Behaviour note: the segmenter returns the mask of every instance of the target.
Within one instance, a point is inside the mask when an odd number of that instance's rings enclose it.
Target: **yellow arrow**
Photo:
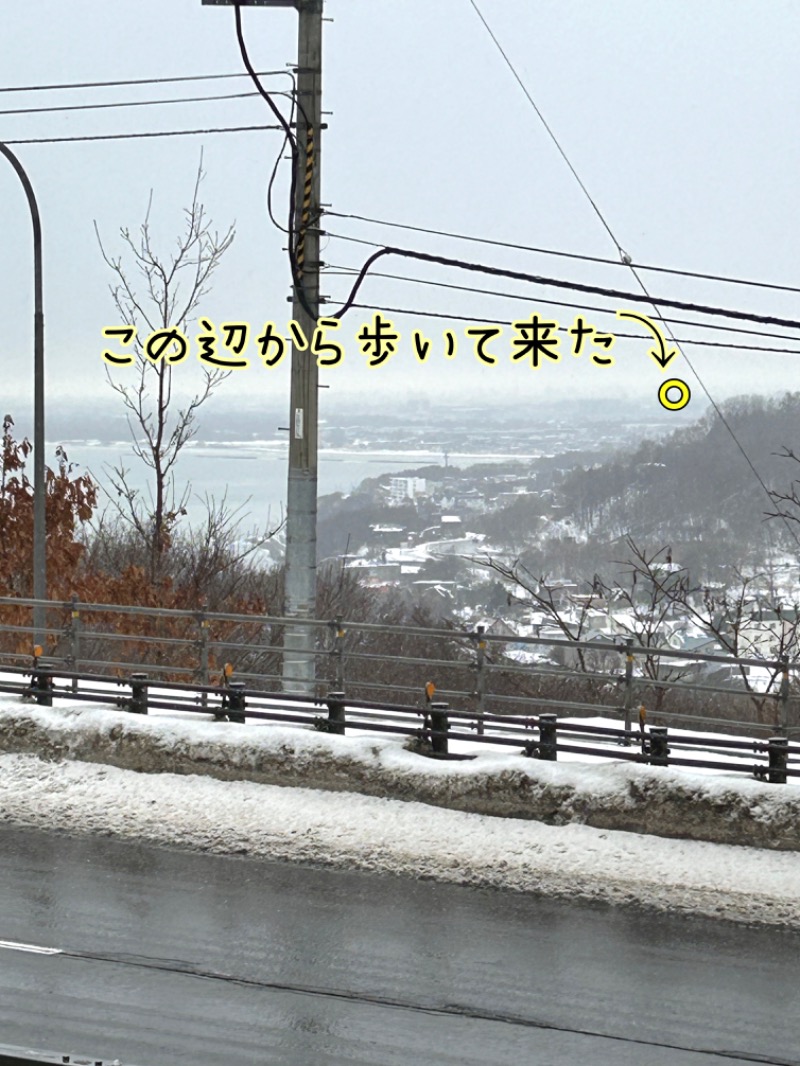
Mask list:
[[[651,332],[659,347],[651,349],[648,354],[653,358],[662,369],[666,368],[668,363],[678,354],[677,348],[667,351],[665,339],[659,327],[647,317],[638,313],[627,311],[617,311],[617,317],[636,321],[647,327]]]

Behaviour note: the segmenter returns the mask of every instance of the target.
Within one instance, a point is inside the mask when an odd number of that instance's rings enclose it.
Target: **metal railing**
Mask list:
[[[247,719],[309,727],[342,737],[347,730],[406,736],[408,749],[432,758],[471,759],[475,754],[451,750],[451,742],[462,748],[476,745],[515,748],[521,755],[556,762],[559,752],[662,766],[679,766],[746,774],[771,783],[785,784],[788,777],[800,777],[800,746],[779,735],[762,740],[683,733],[670,737],[667,727],[641,724],[639,729],[561,721],[552,713],[540,713],[537,717],[457,710],[442,701],[429,701],[422,707],[352,700],[342,692],[330,692],[325,699],[312,699],[307,696],[247,689],[244,682],[224,678],[217,686],[158,681],[154,683],[142,671],[116,680],[117,691],[109,691],[109,677],[68,672],[39,664],[35,667],[10,666],[0,678],[0,692],[24,695],[42,705],[52,705],[54,697],[113,706],[134,714],[146,715],[153,711],[186,712],[213,716],[214,720],[245,725]],[[56,679],[69,683],[59,689]]]
[[[475,713],[479,736],[486,716],[526,711],[618,718],[629,731],[637,721],[716,728],[734,732],[742,728],[789,736],[799,734],[796,687],[798,663],[787,659],[768,660],[636,645],[632,640],[578,641],[549,637],[513,637],[489,633],[479,626],[472,630],[400,626],[335,619],[298,622],[283,617],[91,603],[1,597],[0,602],[0,665],[33,665],[108,676],[143,670],[166,681],[187,681],[206,689],[228,669],[250,689],[267,691],[280,689],[283,626],[303,624],[314,633],[317,684],[313,696],[322,697],[333,691],[376,704],[420,702],[427,681],[435,685],[437,698]],[[33,626],[20,620],[43,603],[46,609],[46,645],[34,658],[31,653]],[[752,668],[766,669],[771,677],[766,692],[747,687],[745,673]],[[715,683],[712,667],[742,676],[742,684]],[[536,662],[517,662],[508,655],[508,648],[539,653]]]

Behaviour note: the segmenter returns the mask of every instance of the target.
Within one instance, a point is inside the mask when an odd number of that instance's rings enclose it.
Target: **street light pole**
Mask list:
[[[42,251],[41,225],[37,202],[28,176],[14,153],[0,141],[0,153],[6,157],[18,175],[28,200],[32,219],[34,252],[34,497],[33,564],[33,596],[38,602],[33,611],[34,645],[44,646],[46,619],[46,561],[45,462],[44,335]]]

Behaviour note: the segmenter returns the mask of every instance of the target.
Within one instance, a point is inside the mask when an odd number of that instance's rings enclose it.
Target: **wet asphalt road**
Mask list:
[[[528,1066],[713,1066],[756,1062],[800,1065],[800,934],[561,902],[384,877],[157,849],[96,838],[74,838],[0,828],[0,939],[62,949],[63,954],[41,955],[0,948],[0,1044],[23,1045],[147,1066],[239,1066],[244,1064],[420,1066]]]

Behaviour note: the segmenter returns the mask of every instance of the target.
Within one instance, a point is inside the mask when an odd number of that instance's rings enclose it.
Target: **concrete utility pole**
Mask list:
[[[285,571],[285,613],[289,618],[314,619],[316,606],[316,556],[318,452],[318,371],[316,359],[309,350],[299,350],[296,344],[292,347]],[[299,274],[307,310],[295,286],[293,316],[310,342],[319,316],[320,265],[319,232],[321,184],[320,156],[323,0],[297,0],[299,15],[297,141],[299,161],[295,191],[295,215],[299,229]],[[283,689],[298,692],[313,691],[315,676],[315,634],[311,627],[287,625],[284,636]]]
[[[293,316],[310,344],[319,316],[320,259],[319,254],[319,228],[321,185],[320,158],[323,0],[201,0],[206,5],[269,7],[295,7],[299,14],[297,77],[298,99],[296,133],[298,160],[294,199],[296,249],[299,275],[294,284]],[[285,615],[296,620],[314,619],[316,611],[316,546],[318,451],[318,371],[315,355],[292,344],[285,570]],[[315,637],[311,627],[286,625],[284,632],[283,683],[285,691],[312,692],[315,684]]]

